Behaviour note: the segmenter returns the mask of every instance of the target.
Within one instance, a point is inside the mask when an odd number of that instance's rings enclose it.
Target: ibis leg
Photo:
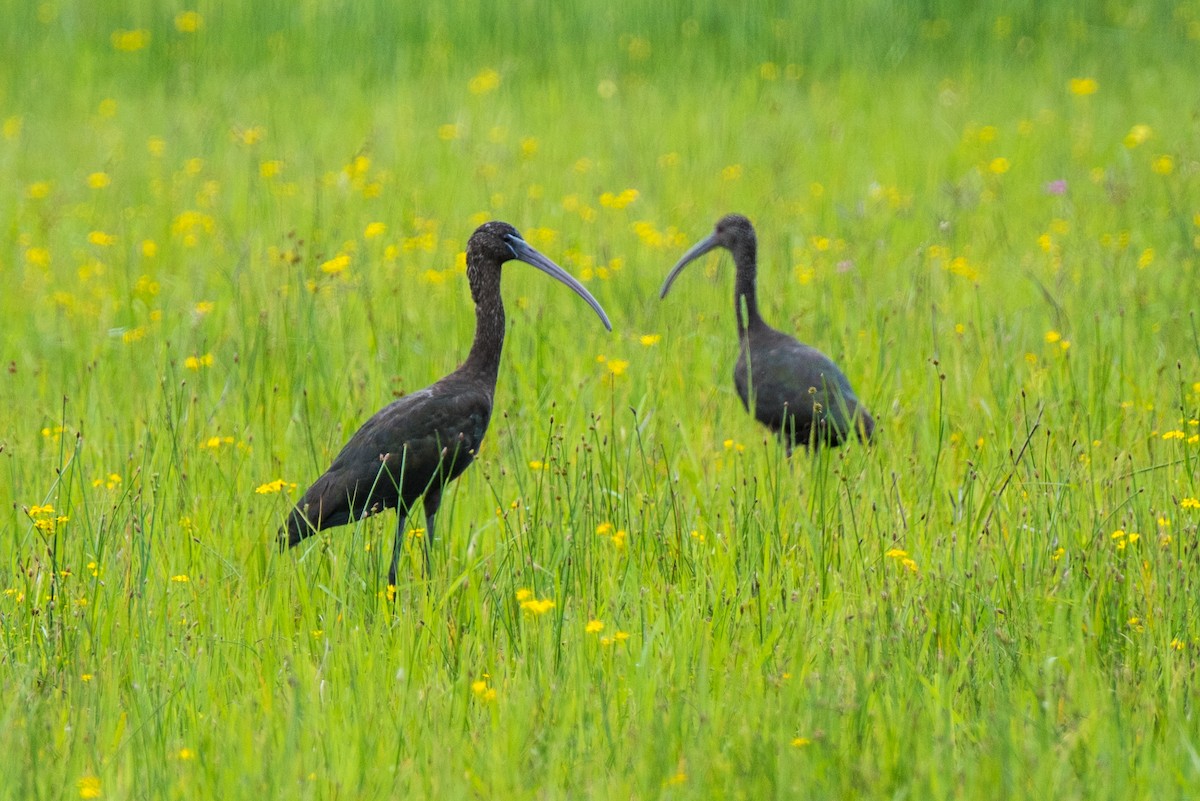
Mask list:
[[[426,531],[422,541],[424,553],[425,573],[426,578],[432,578],[430,552],[434,536],[436,515],[440,505],[441,491],[432,487],[424,496],[424,506],[426,517]]]
[[[397,507],[397,525],[395,533],[393,550],[388,577],[389,586],[394,587],[397,585],[397,578],[398,564],[403,545],[406,526],[407,511],[402,504]]]

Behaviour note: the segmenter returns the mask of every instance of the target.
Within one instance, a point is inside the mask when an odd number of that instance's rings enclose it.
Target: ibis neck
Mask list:
[[[751,251],[748,264],[744,263],[741,253],[734,257],[737,270],[735,285],[735,312],[739,337],[744,336],[748,330],[756,330],[764,324],[758,310],[757,301],[756,278],[756,269]]]
[[[489,294],[476,303],[476,326],[474,338],[469,354],[461,369],[486,378],[494,385],[497,379],[505,332],[505,314],[502,301],[497,288],[495,294]]]

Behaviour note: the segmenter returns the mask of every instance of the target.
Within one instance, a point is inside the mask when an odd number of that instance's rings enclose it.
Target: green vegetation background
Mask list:
[[[5,3],[0,31],[0,276],[0,356],[0,798],[662,797],[1189,798],[1200,792],[1196,687],[1200,425],[1198,63],[1200,3],[539,3]],[[614,319],[609,336],[571,293],[516,263],[505,269],[510,328],[491,430],[479,460],[446,497],[430,580],[420,577],[417,546],[393,601],[382,583],[394,517],[386,514],[278,554],[272,538],[289,505],[369,413],[450,371],[467,352],[473,321],[460,253],[474,225],[503,218],[589,286]],[[726,211],[747,213],[759,228],[763,315],[837,359],[879,422],[878,445],[786,460],[733,394],[732,268],[723,257],[692,268],[662,303],[656,289],[677,257]]]

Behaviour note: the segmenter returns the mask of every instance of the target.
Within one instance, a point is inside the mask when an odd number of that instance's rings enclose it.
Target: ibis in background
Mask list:
[[[476,313],[475,337],[466,360],[452,373],[426,388],[404,396],[380,410],[356,431],[325,472],[309,487],[280,532],[281,545],[294,546],[316,531],[344,524],[395,507],[398,517],[389,572],[389,585],[395,585],[407,518],[419,499],[423,499],[426,527],[423,542],[426,576],[430,575],[429,548],[434,535],[436,515],[446,486],[472,464],[490,421],[505,331],[505,315],[500,289],[502,264],[511,260],[523,261],[567,285],[590,305],[610,332],[613,327],[599,302],[571,275],[525,242],[514,226],[494,220],[476,228],[466,247],[466,270]]]
[[[684,267],[715,248],[724,248],[732,254],[736,268],[735,307],[740,353],[734,372],[734,383],[744,406],[757,420],[779,436],[789,455],[795,447],[839,446],[854,433],[863,441],[871,440],[875,422],[866,409],[861,406],[844,373],[825,354],[767,325],[759,314],[756,296],[756,235],[752,223],[743,215],[731,214],[719,219],[712,234],[689,249],[672,269],[662,287],[659,298],[665,298],[671,286]]]

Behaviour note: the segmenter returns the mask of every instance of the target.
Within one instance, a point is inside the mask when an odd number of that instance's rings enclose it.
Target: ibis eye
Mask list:
[[[514,237],[510,234],[506,234],[503,238],[505,243],[508,247],[513,258],[519,259],[520,257],[516,248],[514,247],[513,242]]]

